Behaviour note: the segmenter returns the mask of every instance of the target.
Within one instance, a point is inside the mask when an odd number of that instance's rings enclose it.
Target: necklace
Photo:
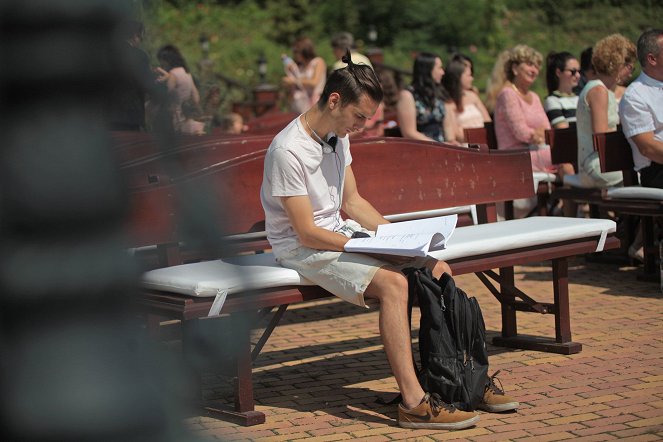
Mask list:
[[[320,144],[324,143],[324,142],[320,136],[318,135],[316,131],[312,129],[307,120],[307,113],[304,113],[304,117],[305,121],[307,127],[317,139]]]
[[[522,93],[514,83],[511,83],[512,88],[522,96],[525,97],[527,97],[528,94],[526,93]]]

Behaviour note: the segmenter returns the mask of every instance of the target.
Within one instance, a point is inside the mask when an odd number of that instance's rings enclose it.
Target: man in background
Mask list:
[[[332,37],[331,44],[336,60],[332,66],[332,71],[346,67],[346,63],[342,61],[342,57],[346,54],[347,50],[351,50],[351,57],[354,64],[364,64],[373,67],[369,59],[364,55],[356,51],[354,45],[354,39],[352,34],[348,32],[339,32]]]
[[[640,172],[640,178],[642,186],[663,188],[663,29],[651,29],[643,33],[637,41],[637,56],[643,70],[638,78],[629,85],[619,105],[619,112],[622,129],[630,144],[632,149],[635,170]]]
[[[151,69],[149,62],[149,57],[140,47],[144,37],[144,27],[141,22],[133,20],[126,20],[118,26],[116,47],[121,63],[118,67],[119,73],[110,84],[103,112],[104,120],[108,123],[111,130],[128,131],[140,131],[146,128],[145,108],[147,99],[153,100],[153,105],[165,103],[167,91],[165,84],[169,74],[161,68]]]

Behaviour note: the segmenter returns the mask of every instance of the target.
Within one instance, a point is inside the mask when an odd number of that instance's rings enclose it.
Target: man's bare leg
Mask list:
[[[408,286],[406,277],[400,271],[390,267],[383,267],[377,271],[373,279],[364,293],[365,297],[380,300],[380,314],[379,323],[380,333],[387,357],[403,398],[404,407],[411,408],[416,407],[421,401],[425,393],[417,379],[412,360],[412,352],[407,310]],[[428,266],[432,266],[434,276],[439,277],[444,272],[451,274],[451,271],[446,263],[431,261]]]

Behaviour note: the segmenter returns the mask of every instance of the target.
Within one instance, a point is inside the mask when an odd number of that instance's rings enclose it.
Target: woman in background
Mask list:
[[[578,84],[580,77],[580,65],[577,59],[569,52],[551,52],[547,58],[546,80],[548,95],[544,101],[544,108],[548,118],[553,128],[568,128],[570,123],[575,123],[576,119],[576,110],[578,101],[578,97],[573,91]]]
[[[400,92],[397,107],[397,114],[398,122],[402,136],[406,138],[444,142],[455,142],[455,134],[453,116],[449,117],[445,106],[447,98],[441,85],[442,78],[445,72],[440,57],[432,53],[422,52],[415,59],[413,68],[412,83]]]
[[[511,49],[503,68],[507,80],[497,98],[494,115],[496,136],[499,149],[529,148],[532,164],[532,170],[536,172],[556,172],[557,168],[552,164],[550,149],[545,143],[544,133],[546,129],[550,129],[550,125],[538,95],[529,89],[538,76],[542,61],[542,57],[539,52],[526,45],[518,45]]]
[[[622,182],[622,172],[601,173],[598,154],[593,147],[593,134],[598,133],[615,131],[619,120],[617,105],[614,91],[619,84],[631,77],[636,56],[635,45],[621,34],[612,34],[596,43],[592,55],[592,63],[597,77],[586,84],[579,97],[576,115],[577,120],[578,152],[578,163],[580,178],[587,187],[603,188],[617,185]]]
[[[471,76],[474,77],[474,67],[473,60],[468,56],[464,54],[458,52],[453,54],[449,62],[449,63],[458,61],[464,63],[468,68],[469,66]],[[479,95],[479,91],[477,87],[472,84],[467,88],[478,95]]]
[[[166,45],[159,49],[157,56],[162,68],[169,73],[167,84],[169,96],[169,108],[172,115],[173,126],[175,130],[179,132],[182,124],[186,119],[182,110],[182,103],[189,101],[197,108],[200,104],[200,98],[198,90],[195,84],[184,59],[179,50],[174,45]]]
[[[445,89],[454,105],[450,108],[455,114],[455,119],[458,125],[456,140],[461,142],[465,142],[463,129],[468,128],[479,128],[484,127],[484,122],[490,122],[491,118],[486,108],[478,95],[473,89],[473,77],[470,65],[462,61],[451,61],[448,65],[443,78],[442,83]]]
[[[314,44],[310,38],[306,37],[301,37],[296,39],[293,45],[293,59],[284,56],[284,67],[287,75],[282,78],[282,83],[288,91],[291,111],[302,113],[306,111],[318,101],[326,83],[327,67],[325,61],[320,57],[316,55]]]

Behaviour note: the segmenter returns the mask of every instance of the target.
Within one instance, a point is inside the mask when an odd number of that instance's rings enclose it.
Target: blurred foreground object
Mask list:
[[[0,422],[5,440],[183,440],[180,407],[188,401],[179,392],[188,390],[180,383],[184,377],[150,347],[135,324],[129,302],[138,274],[123,246],[122,231],[126,209],[126,193],[117,170],[109,134],[99,118],[99,109],[113,77],[121,74],[123,61],[112,43],[128,2],[93,0],[83,2],[71,0],[0,0],[0,116],[0,283],[0,334],[2,370],[0,374]]]

